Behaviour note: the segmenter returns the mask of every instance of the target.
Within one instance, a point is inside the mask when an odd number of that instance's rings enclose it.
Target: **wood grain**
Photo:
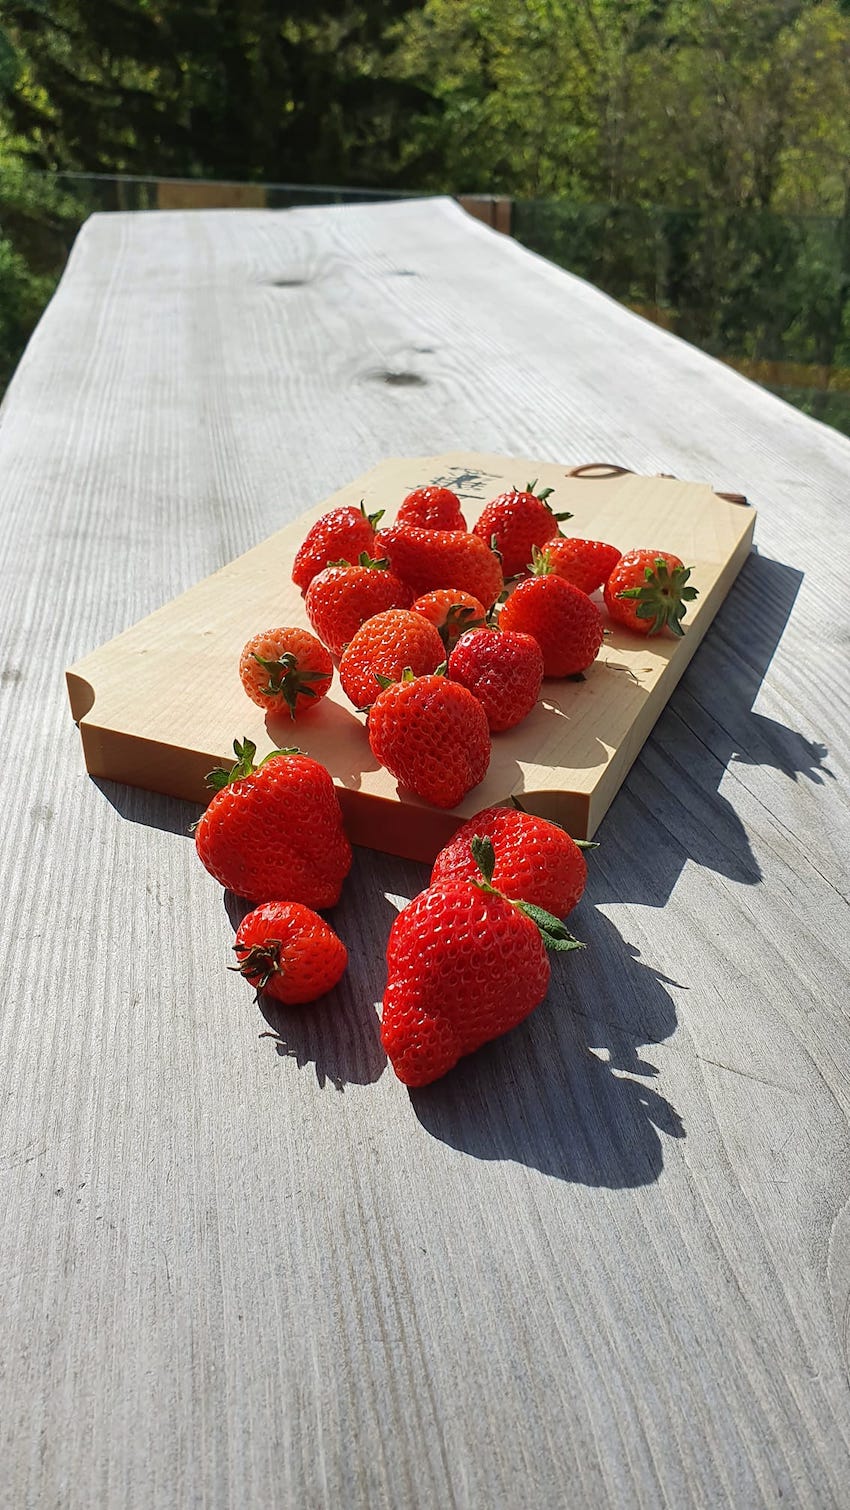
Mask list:
[[[0,695],[9,758],[3,770],[0,1264],[3,1274],[2,1497],[10,1507],[469,1506],[846,1506],[850,1467],[850,1175],[847,880],[848,620],[847,441],[442,201],[365,208],[117,215],[90,220],[0,411],[4,627]],[[526,1024],[432,1089],[409,1096],[386,1069],[375,1039],[384,940],[395,907],[426,881],[423,868],[362,849],[335,918],[353,962],[335,997],[313,1012],[259,1018],[242,983],[225,972],[235,912],[195,860],[185,804],[85,777],[61,669],[252,546],[387,455],[431,455],[454,447],[580,462],[592,456],[746,492],[759,507],[758,544],[599,830],[588,893],[572,919],[588,950],[559,967],[547,1001]]]
[[[89,774],[198,802],[207,801],[206,773],[232,759],[234,738],[250,737],[261,754],[292,741],[327,767],[337,784],[351,841],[429,864],[463,821],[488,806],[509,802],[565,825],[575,838],[591,838],[652,727],[697,649],[750,550],[755,512],[721,499],[707,485],[624,474],[609,479],[567,476],[563,466],[475,453],[450,453],[435,457],[388,461],[350,483],[259,545],[78,662],[66,672],[72,712],[79,724]],[[570,531],[585,538],[602,538],[627,551],[642,541],[660,542],[687,563],[699,597],[689,608],[684,636],[644,639],[611,623],[599,656],[581,682],[547,678],[536,710],[515,729],[494,738],[487,776],[451,812],[439,811],[399,786],[371,755],[363,715],[355,712],[336,677],[326,697],[293,727],[287,717],[268,717],[246,699],[238,674],[239,655],[250,636],[275,625],[311,627],[301,595],[291,581],[292,561],[311,524],[331,508],[361,505],[391,521],[410,487],[442,478],[459,487],[470,528],[488,501],[511,487],[510,477],[532,474],[553,493],[553,508],[572,511]],[[174,676],[175,660],[186,670]]]

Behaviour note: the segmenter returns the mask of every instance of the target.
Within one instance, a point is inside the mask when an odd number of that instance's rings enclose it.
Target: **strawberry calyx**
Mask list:
[[[372,558],[367,551],[362,551],[359,556],[357,562],[353,563],[344,558],[327,563],[331,567],[351,568],[355,565],[371,570],[389,571],[390,563],[388,558]]]
[[[461,635],[471,629],[485,626],[487,620],[477,616],[474,609],[461,603],[451,604],[448,610],[444,623],[437,628],[446,651],[452,648]]]
[[[555,569],[550,550],[545,547],[541,548],[536,545],[532,545],[532,559],[527,568],[533,576],[543,577],[554,573]]]
[[[257,990],[257,999],[274,974],[281,972],[280,959],[281,939],[267,939],[261,944],[254,944],[246,950],[243,945],[236,944],[232,946],[238,957],[238,963],[227,968],[243,975]]]
[[[568,511],[555,512],[547,500],[555,492],[553,487],[545,487],[537,491],[537,478],[526,484],[524,490],[519,490],[514,486],[512,490],[516,492],[522,491],[544,504],[556,521],[561,522],[573,517],[572,513]]]
[[[483,891],[502,898],[527,916],[537,927],[545,947],[549,950],[563,952],[582,949],[586,946],[569,932],[562,921],[536,904],[509,897],[491,884],[495,868],[495,852],[491,839],[476,835],[470,841],[471,851],[483,880],[471,883]]]
[[[271,749],[255,766],[256,744],[246,737],[242,742],[235,740],[233,745],[236,761],[230,769],[219,767],[211,771],[206,778],[206,784],[216,791],[220,791],[230,784],[250,776],[271,760],[282,755],[292,755],[302,753],[298,747],[288,747]]]
[[[657,634],[667,627],[677,636],[684,636],[681,622],[686,612],[686,603],[698,598],[698,589],[688,585],[691,569],[684,567],[671,568],[663,557],[657,556],[654,562],[654,569],[648,565],[644,569],[644,581],[642,585],[619,592],[617,598],[634,600],[636,617],[643,620],[653,619],[648,634]]]
[[[359,510],[363,517],[373,530],[376,528],[380,520],[384,517],[385,509],[381,509],[372,514],[366,513],[365,500],[361,499]]]
[[[267,685],[259,689],[262,694],[269,697],[282,696],[290,712],[291,719],[295,719],[297,700],[299,696],[316,698],[317,692],[308,684],[318,681],[327,681],[327,673],[301,670],[296,656],[290,652],[286,652],[277,659],[266,659],[252,651],[252,657],[268,674]]]

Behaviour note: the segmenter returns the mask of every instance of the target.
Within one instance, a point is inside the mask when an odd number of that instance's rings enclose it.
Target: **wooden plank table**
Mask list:
[[[9,1506],[240,1507],[847,1506],[850,1481],[850,1047],[847,958],[848,442],[440,200],[361,208],[97,216],[87,223],[0,413],[3,542],[3,976],[0,1270],[3,1275],[3,1477]],[[261,1019],[227,964],[233,929],[220,890],[197,863],[182,803],[87,779],[66,703],[63,668],[387,455],[425,455],[456,447],[569,461],[609,460],[745,491],[759,506],[757,547],[603,824],[575,929],[588,943],[533,1018],[429,1090],[409,1095],[387,1069],[375,1035],[385,937],[396,908],[426,882],[421,867],[361,850],[336,919],[353,964],[333,1006]]]

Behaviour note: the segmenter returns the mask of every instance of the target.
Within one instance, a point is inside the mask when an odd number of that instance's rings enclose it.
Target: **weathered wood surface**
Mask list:
[[[88,224],[0,412],[4,725],[2,1121],[2,1493],[10,1506],[241,1507],[847,1506],[850,1489],[850,1115],[847,946],[848,512],[850,444],[442,201],[326,210],[97,217]],[[432,453],[452,446],[580,460],[593,456],[745,490],[759,506],[758,546],[602,826],[575,929],[588,941],[531,1021],[430,1090],[409,1096],[387,1070],[375,1038],[384,938],[396,904],[425,882],[419,867],[361,850],[336,919],[353,959],[335,1003],[263,1024],[242,982],[224,972],[233,930],[220,890],[196,863],[183,804],[88,780],[66,704],[61,668],[259,540],[384,455]]]

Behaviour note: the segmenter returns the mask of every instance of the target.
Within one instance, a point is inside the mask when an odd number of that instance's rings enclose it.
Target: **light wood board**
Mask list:
[[[414,859],[431,860],[459,823],[485,806],[515,799],[524,809],[562,822],[575,837],[590,839],[737,575],[751,545],[755,511],[718,495],[705,485],[594,468],[568,476],[568,468],[531,459],[454,453],[383,463],[70,669],[67,674],[72,710],[79,723],[89,773],[195,801],[209,797],[203,779],[212,766],[228,762],[234,739],[249,736],[262,754],[276,745],[294,743],[328,767],[340,789],[351,840]],[[266,715],[245,696],[238,674],[239,651],[255,632],[282,624],[310,625],[301,595],[290,579],[294,555],[314,520],[331,507],[364,502],[369,514],[383,508],[390,523],[403,497],[415,486],[440,480],[460,493],[470,528],[489,499],[532,478],[553,489],[552,507],[573,513],[564,531],[631,549],[643,545],[670,550],[689,565],[700,597],[689,607],[684,638],[665,634],[645,639],[614,624],[585,680],[546,679],[537,708],[517,728],[494,736],[489,773],[452,813],[436,810],[399,785],[371,756],[363,715],[352,710],[337,677],[323,702],[296,720]]]

